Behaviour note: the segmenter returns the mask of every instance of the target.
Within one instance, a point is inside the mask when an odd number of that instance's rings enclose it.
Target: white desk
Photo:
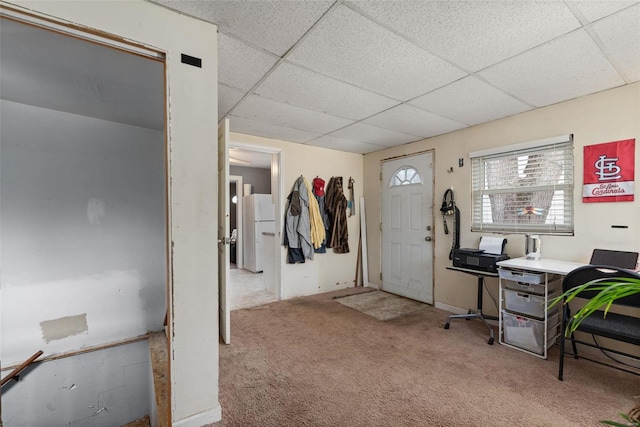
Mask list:
[[[559,335],[559,325],[561,321],[558,315],[549,315],[546,310],[550,298],[549,291],[554,288],[561,292],[561,278],[571,271],[586,264],[566,261],[549,259],[532,260],[522,257],[498,262],[500,277],[499,340],[500,344],[546,359],[549,346],[553,344]],[[521,273],[525,276],[542,274],[541,280],[537,286],[544,288],[538,293],[521,291],[524,297],[544,303],[544,318],[539,318],[520,314],[511,310],[507,310],[505,306],[505,289],[514,296],[513,284],[518,281],[517,276]],[[509,327],[512,334],[516,332],[524,333],[522,342],[518,342],[518,338],[505,340],[504,319],[511,321],[517,319],[518,326],[523,325],[523,329]]]
[[[585,265],[587,264],[558,260],[548,259],[530,260],[525,257],[521,257],[497,262],[497,265],[502,268],[518,269],[536,272],[558,274],[564,276],[574,269]]]

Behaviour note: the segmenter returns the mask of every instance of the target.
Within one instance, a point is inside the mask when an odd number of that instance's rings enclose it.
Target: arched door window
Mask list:
[[[422,179],[418,171],[414,168],[410,166],[403,166],[396,171],[392,177],[389,185],[390,187],[404,185],[419,184],[423,183]]]

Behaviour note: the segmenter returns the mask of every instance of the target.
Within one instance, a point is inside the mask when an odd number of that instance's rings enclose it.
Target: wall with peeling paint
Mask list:
[[[39,349],[49,355],[116,341],[141,335],[148,331],[162,329],[166,306],[166,245],[164,155],[164,132],[4,101],[0,102],[2,152],[0,158],[2,204],[0,210],[2,265],[1,277],[4,297],[2,333],[2,358],[4,365],[19,362]]]

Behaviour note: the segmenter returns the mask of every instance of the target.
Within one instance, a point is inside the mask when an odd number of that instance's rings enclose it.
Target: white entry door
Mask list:
[[[218,245],[219,249],[218,262],[219,310],[219,326],[220,334],[225,344],[230,344],[230,310],[229,293],[227,290],[227,285],[229,281],[230,259],[230,222],[229,218],[230,214],[229,187],[229,157],[227,148],[229,137],[229,120],[225,118],[219,126],[218,135]]]
[[[420,154],[382,162],[382,290],[430,304],[433,302],[433,166],[433,153]]]

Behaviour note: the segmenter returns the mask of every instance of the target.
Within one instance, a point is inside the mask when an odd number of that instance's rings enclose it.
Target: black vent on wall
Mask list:
[[[202,68],[202,59],[184,54],[181,54],[181,62],[195,67]]]

